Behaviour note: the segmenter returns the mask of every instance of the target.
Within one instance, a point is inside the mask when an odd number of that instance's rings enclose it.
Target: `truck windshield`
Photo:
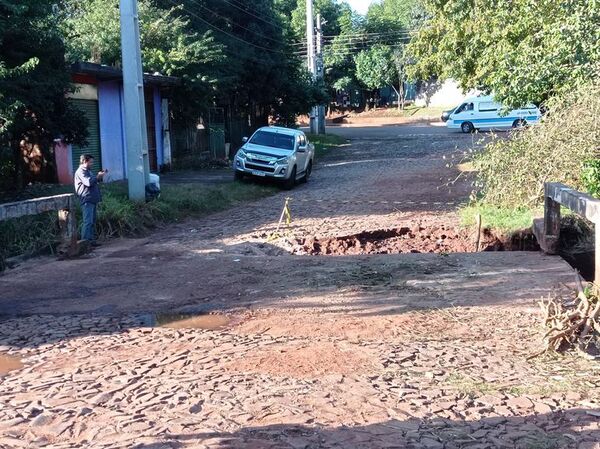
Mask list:
[[[293,135],[289,135],[272,132],[264,131],[258,131],[251,137],[250,143],[253,144],[276,148],[288,150],[292,151],[294,148],[294,144],[295,140]]]

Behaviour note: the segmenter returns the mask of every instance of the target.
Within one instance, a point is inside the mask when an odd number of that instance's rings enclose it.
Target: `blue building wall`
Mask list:
[[[125,145],[123,125],[123,111],[122,88],[119,82],[115,81],[113,82],[101,82],[98,86],[98,99],[101,149],[104,168],[109,169],[109,180],[115,180],[124,179],[126,176],[126,168]]]
[[[126,145],[124,127],[124,104],[123,85],[118,81],[107,81],[98,83],[98,100],[101,150],[103,167],[109,170],[109,181],[126,179],[127,173],[127,166]],[[157,166],[159,167],[164,164],[164,157],[162,131],[162,114],[160,89],[156,86],[153,90],[153,101],[155,133],[157,152]]]

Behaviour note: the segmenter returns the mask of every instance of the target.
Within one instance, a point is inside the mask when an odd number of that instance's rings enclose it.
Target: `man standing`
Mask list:
[[[91,171],[94,159],[92,155],[85,154],[80,157],[80,165],[74,176],[74,184],[75,190],[80,200],[83,218],[83,223],[82,238],[90,242],[90,246],[100,246],[96,241],[95,234],[96,213],[97,205],[101,200],[101,194],[98,183],[103,180],[107,170],[103,170],[94,176]]]

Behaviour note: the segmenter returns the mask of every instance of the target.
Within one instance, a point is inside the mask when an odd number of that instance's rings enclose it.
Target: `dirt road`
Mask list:
[[[336,131],[351,133],[352,142],[321,159],[309,183],[235,209],[164,229],[146,238],[111,242],[87,258],[63,263],[41,258],[0,276],[0,352],[21,360],[24,366],[0,380],[0,447],[271,448],[595,448],[600,440],[600,372],[598,366],[572,357],[527,359],[539,346],[541,330],[535,300],[571,278],[568,266],[559,259],[532,252],[472,253],[474,237],[458,227],[457,206],[469,196],[468,181],[447,185],[458,173],[445,165],[475,144],[471,136],[418,126]],[[163,313],[220,313],[217,329],[205,330],[183,326],[150,327],[165,320]],[[286,195],[291,198],[292,225],[274,233]]]

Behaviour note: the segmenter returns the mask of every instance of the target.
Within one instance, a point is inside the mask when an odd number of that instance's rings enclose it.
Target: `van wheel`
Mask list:
[[[517,129],[521,129],[527,127],[527,123],[526,120],[522,119],[518,119],[514,121],[512,125],[512,128]]]
[[[234,181],[240,182],[244,180],[244,175],[243,173],[236,170],[235,169],[234,176]]]
[[[461,124],[461,129],[463,133],[473,133],[475,129],[473,124],[470,122],[466,121]]]

